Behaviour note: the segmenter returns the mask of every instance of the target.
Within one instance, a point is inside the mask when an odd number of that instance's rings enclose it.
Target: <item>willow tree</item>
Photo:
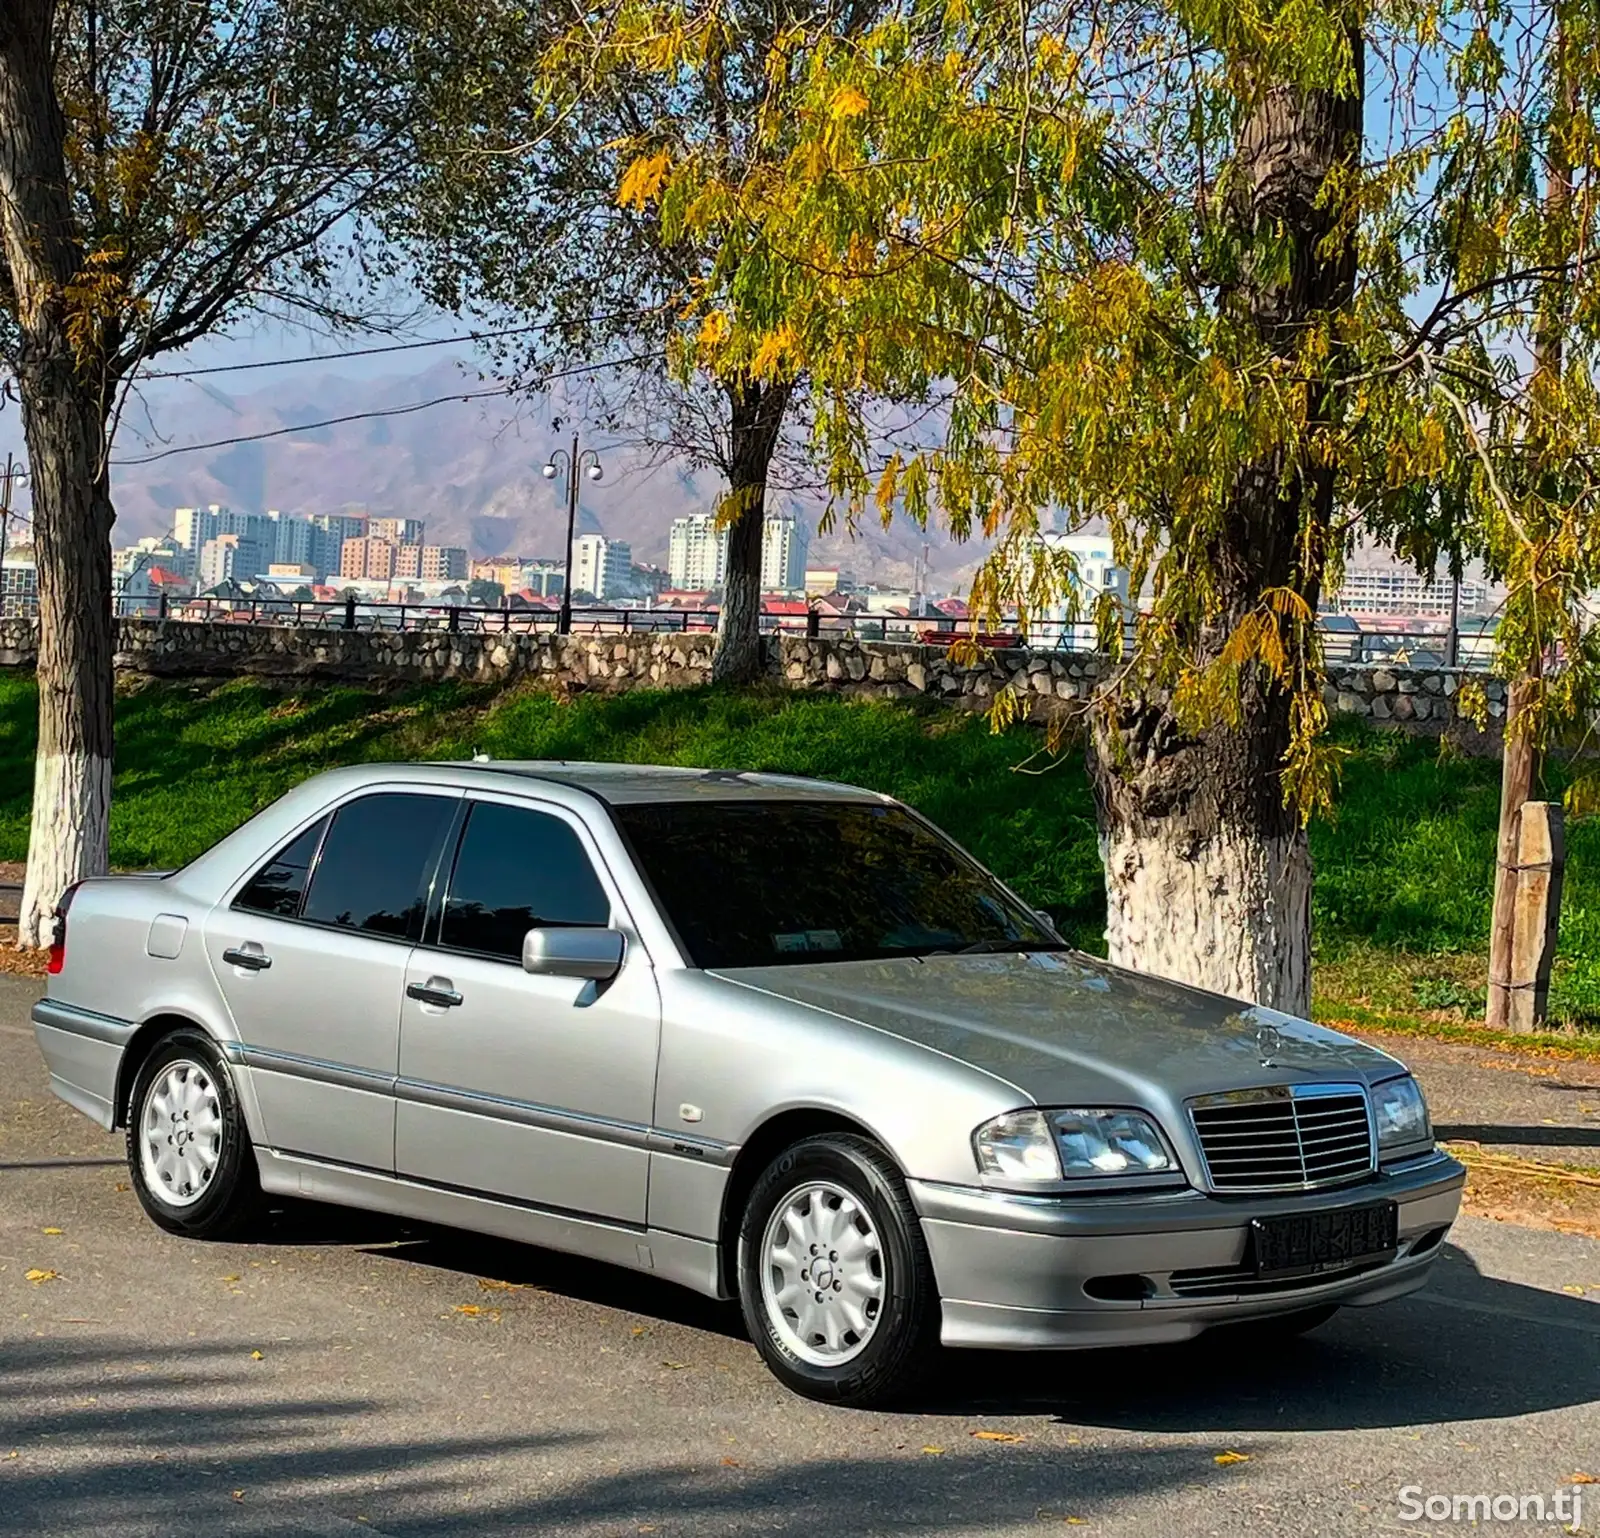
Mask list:
[[[978,611],[1031,618],[1053,581],[1039,554],[1040,511],[1105,524],[1142,604],[1129,640],[1117,614],[1098,615],[1117,666],[1090,709],[1088,762],[1096,793],[1112,958],[1301,1013],[1309,1006],[1311,872],[1304,823],[1331,796],[1338,760],[1328,743],[1315,613],[1357,537],[1378,537],[1421,565],[1489,548],[1518,514],[1493,466],[1502,453],[1540,460],[1529,494],[1557,498],[1597,421],[1570,344],[1562,391],[1545,393],[1543,435],[1533,448],[1518,364],[1541,289],[1523,256],[1545,218],[1535,192],[1547,126],[1548,30],[1503,6],[1345,0],[1026,0],[1017,8],[912,0],[859,40],[793,29],[785,69],[802,80],[780,167],[735,181],[706,156],[688,155],[656,175],[663,229],[693,238],[736,228],[775,256],[757,283],[741,267],[718,269],[700,297],[702,353],[719,365],[804,372],[817,401],[817,437],[838,500],[856,514],[900,508],[997,541],[973,589]],[[942,441],[874,460],[862,403],[880,395],[937,401]]]
[[[0,355],[16,379],[28,452],[39,591],[39,732],[27,873],[18,928],[22,945],[44,943],[59,894],[71,881],[106,870],[113,742],[110,446],[121,393],[146,361],[219,329],[254,307],[336,323],[350,318],[343,296],[356,216],[408,158],[409,82],[420,68],[414,45],[391,30],[391,7],[362,0],[9,0],[0,10]]]
[[[717,514],[729,544],[712,671],[716,680],[750,680],[762,670],[759,624],[763,525],[774,462],[803,395],[803,381],[771,350],[759,367],[721,367],[713,353],[699,351],[697,301],[714,273],[754,291],[766,283],[772,255],[750,231],[723,224],[662,224],[654,202],[671,167],[692,159],[736,185],[766,175],[788,153],[783,131],[793,88],[781,46],[795,28],[826,37],[857,36],[882,7],[872,0],[692,0],[687,6],[655,0],[573,1],[532,9],[513,0],[486,0],[452,7],[456,54],[477,64],[443,81],[430,109],[421,170],[389,230],[414,255],[428,296],[444,307],[519,325],[517,336],[495,346],[494,360],[536,390],[554,365],[578,353],[616,365],[580,398],[602,425],[721,477]]]

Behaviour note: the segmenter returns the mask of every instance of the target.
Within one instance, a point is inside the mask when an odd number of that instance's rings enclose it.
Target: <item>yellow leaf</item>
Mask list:
[[[689,1367],[689,1363],[669,1360],[663,1360],[661,1365],[670,1370],[683,1370]]]
[[[460,1314],[470,1316],[477,1316],[482,1313],[482,1309],[480,1305],[474,1304],[463,1304],[454,1306],[454,1311]]]
[[[47,1227],[42,1230],[44,1235],[60,1236],[64,1231],[58,1227]]]
[[[739,1461],[729,1456],[723,1456],[720,1460],[720,1465],[724,1467],[736,1468],[741,1466]]]
[[[240,1282],[240,1276],[236,1274],[226,1275],[221,1279],[224,1283],[229,1284]]]
[[[725,340],[731,331],[731,322],[726,312],[718,310],[707,313],[702,321],[698,336],[699,344],[706,349],[715,348]]]
[[[481,1291],[502,1291],[527,1290],[527,1284],[517,1284],[497,1279],[479,1278],[478,1285]]]
[[[242,1502],[245,1494],[244,1490],[240,1489],[231,1491],[232,1499],[237,1502]]]
[[[252,1351],[249,1358],[254,1361],[259,1361],[264,1359],[264,1353],[258,1349]]]
[[[867,111],[869,106],[868,99],[854,86],[846,85],[839,88],[834,94],[829,105],[830,115],[836,119],[846,119],[856,117]]]
[[[648,1328],[644,1326],[635,1326],[632,1330],[632,1334],[635,1338],[645,1336],[648,1332]]]
[[[1214,1462],[1221,1466],[1228,1466],[1250,1460],[1249,1456],[1235,1451],[1229,1450],[1215,1456]]]
[[[664,150],[653,155],[637,157],[628,167],[621,180],[617,198],[619,205],[643,212],[648,204],[657,198],[667,178],[671,163],[670,154]]]
[[[59,1273],[53,1270],[34,1268],[25,1272],[25,1279],[36,1284],[52,1281],[58,1279]]]
[[[944,1448],[930,1445],[924,1446],[921,1450],[922,1454],[928,1456],[941,1456],[944,1452]]]
[[[1567,1483],[1573,1485],[1583,1485],[1600,1483],[1600,1477],[1580,1471],[1569,1476]]]
[[[976,1439],[999,1442],[1014,1443],[1026,1440],[1025,1435],[1018,1433],[994,1430],[980,1429],[972,1431],[970,1435]]]

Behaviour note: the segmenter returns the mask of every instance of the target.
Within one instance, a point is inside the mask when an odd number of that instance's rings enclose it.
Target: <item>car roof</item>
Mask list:
[[[651,802],[786,800],[868,801],[880,804],[891,798],[857,786],[799,776],[764,772],[654,765],[553,760],[477,760],[431,765],[462,774],[465,783],[486,782],[499,777],[542,781],[584,791],[613,806]]]

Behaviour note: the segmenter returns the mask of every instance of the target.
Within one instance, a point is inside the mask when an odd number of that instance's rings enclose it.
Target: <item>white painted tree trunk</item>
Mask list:
[[[1304,832],[1274,835],[1223,826],[1200,837],[1180,824],[1169,829],[1146,827],[1137,835],[1125,826],[1102,832],[1100,842],[1108,897],[1107,944],[1112,961],[1304,1017],[1310,1008],[1310,935],[1311,861]]]
[[[19,945],[38,948],[52,943],[54,911],[62,891],[86,872],[105,871],[109,860],[107,833],[113,769],[109,759],[96,755],[41,755],[36,760],[32,824],[28,863],[19,917]]]

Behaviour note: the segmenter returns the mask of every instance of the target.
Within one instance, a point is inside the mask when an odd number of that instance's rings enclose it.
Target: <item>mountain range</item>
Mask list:
[[[219,503],[245,510],[276,508],[300,514],[354,510],[426,519],[428,543],[465,545],[474,557],[505,553],[559,557],[564,536],[564,482],[540,474],[548,453],[569,442],[577,408],[555,388],[545,395],[468,397],[497,387],[460,360],[448,358],[416,371],[363,375],[315,365],[193,378],[160,377],[143,382],[124,408],[112,453],[117,545],[169,531],[174,507]],[[672,519],[712,508],[718,488],[716,477],[600,437],[585,435],[604,460],[604,480],[582,483],[579,529],[631,542],[635,561],[665,565]],[[850,568],[861,580],[908,586],[924,543],[931,588],[963,591],[984,551],[898,518],[887,530],[874,522],[857,532],[816,533],[826,505],[817,495],[769,492],[769,511],[792,513],[811,531],[810,565]],[[0,416],[0,449],[20,450],[20,425],[14,410]]]

